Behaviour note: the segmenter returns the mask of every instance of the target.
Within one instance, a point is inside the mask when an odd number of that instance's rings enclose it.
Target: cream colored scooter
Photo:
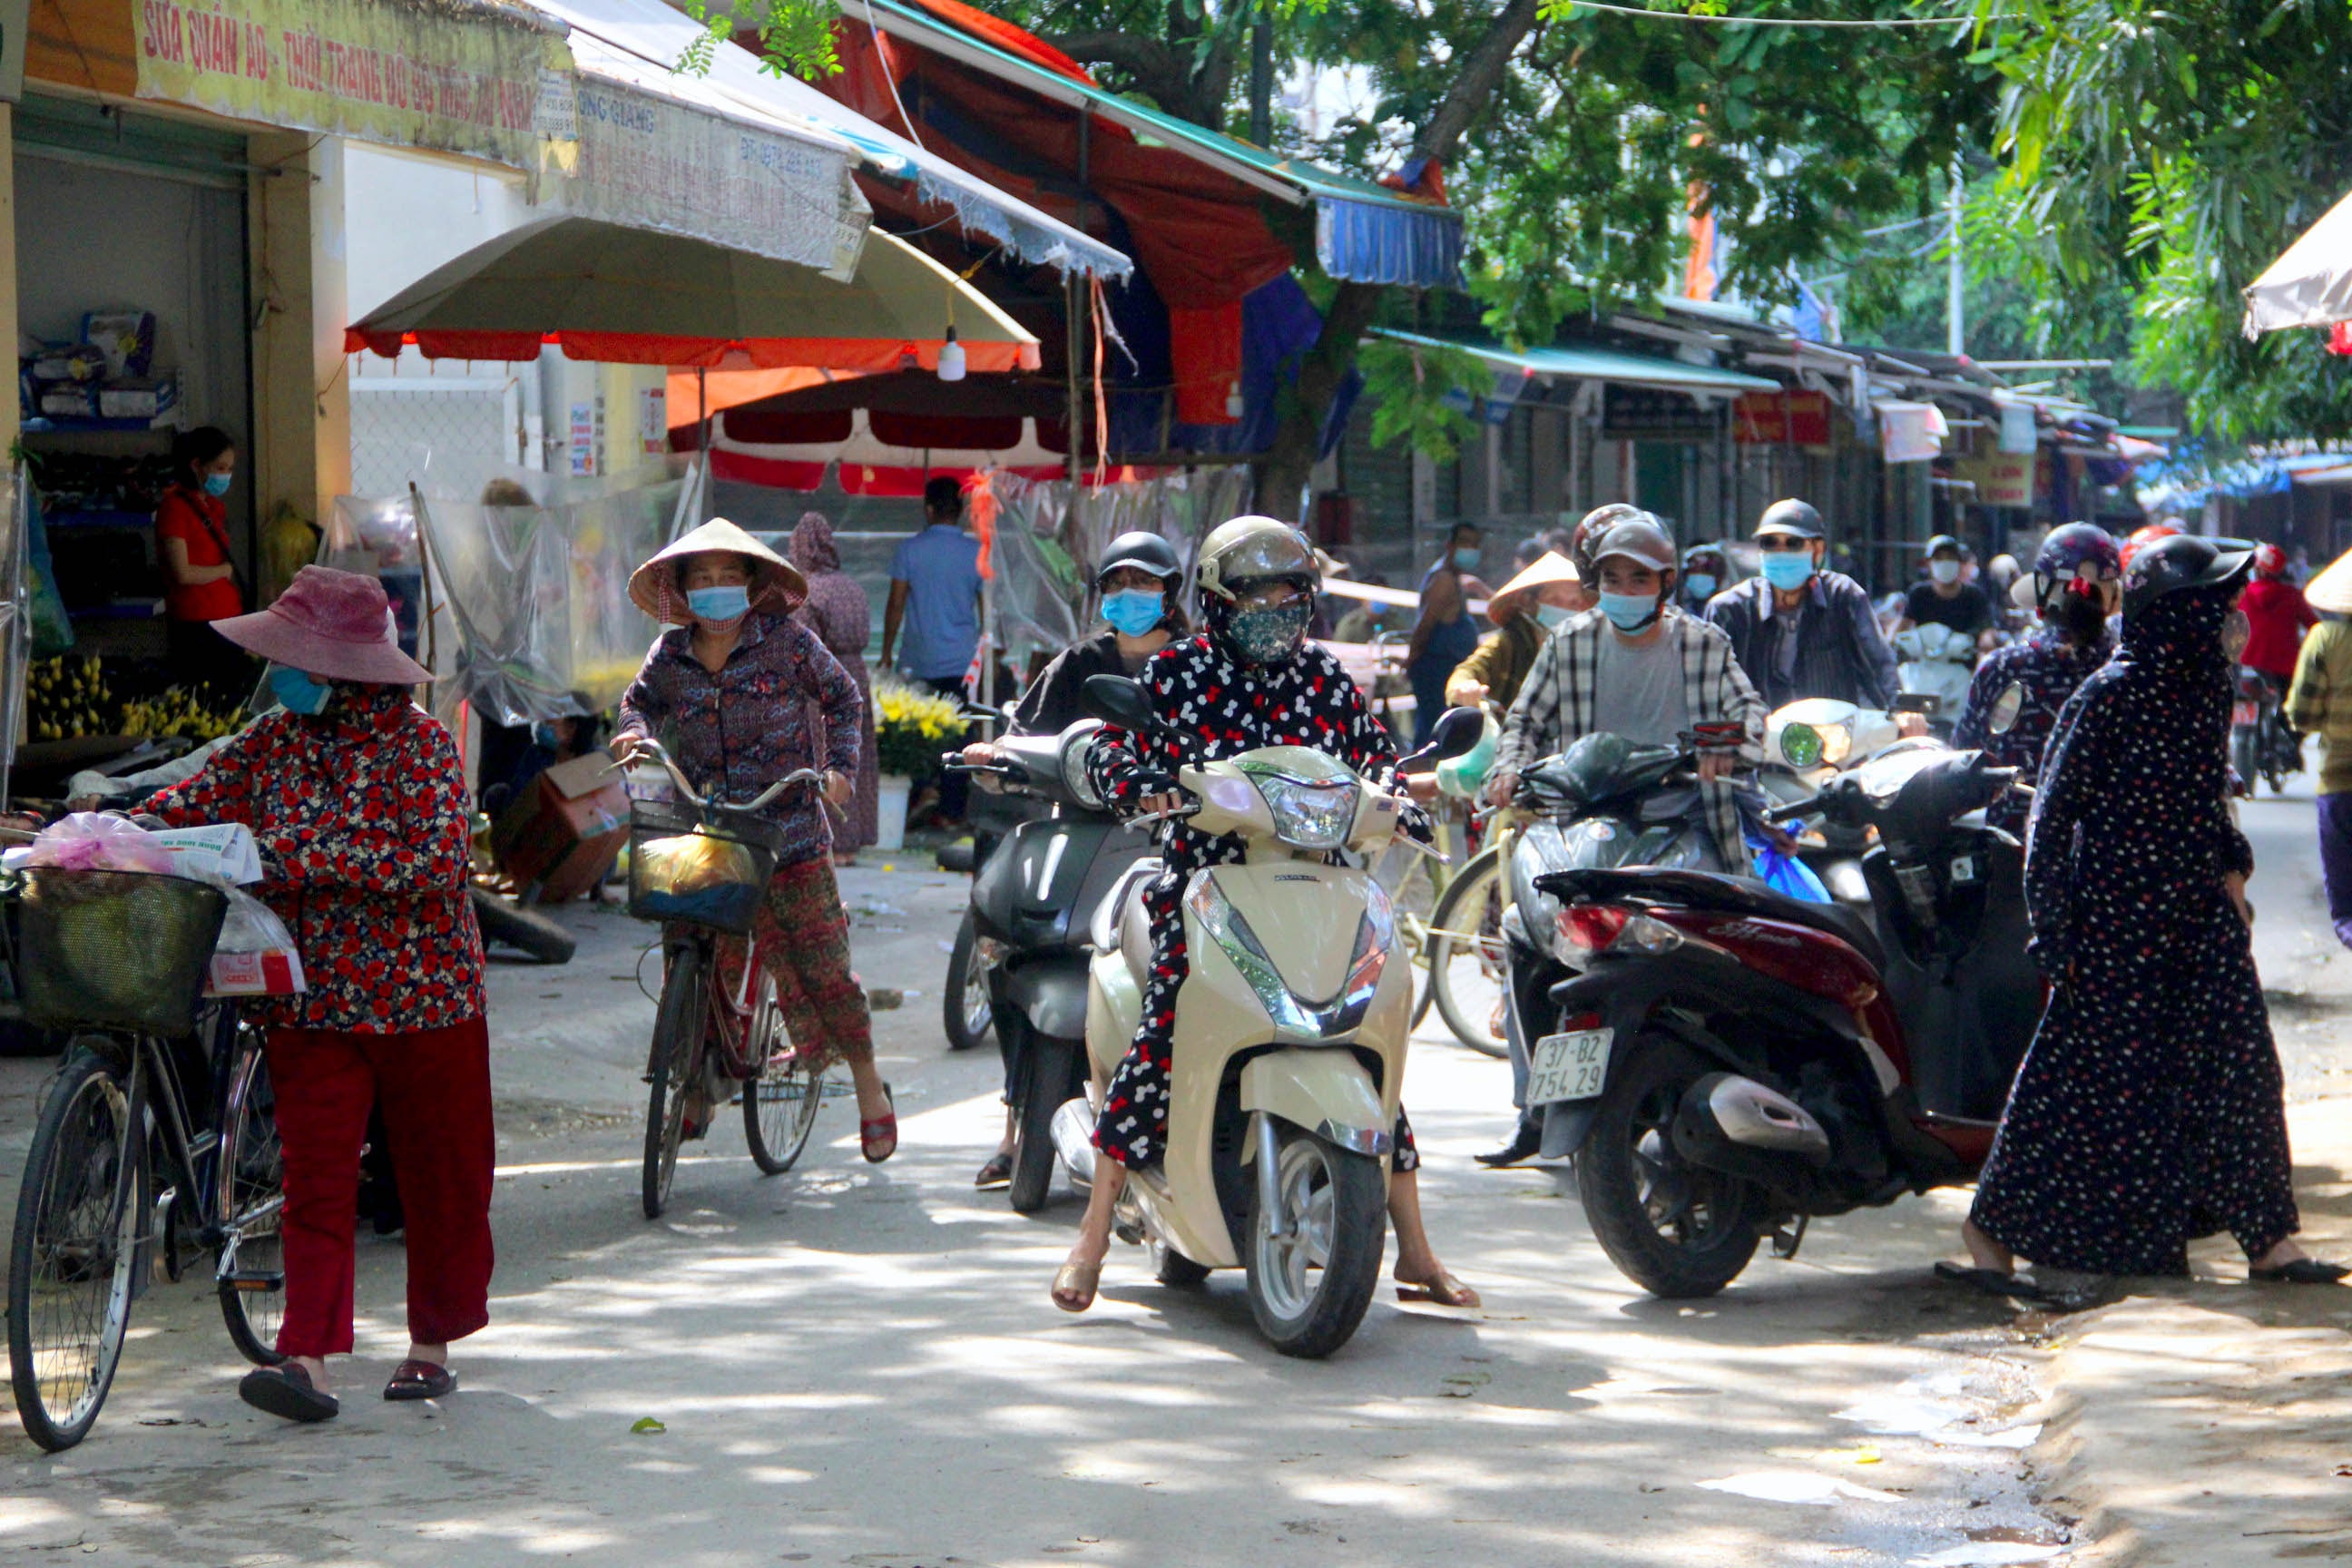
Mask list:
[[[1325,863],[1331,851],[1376,852],[1396,839],[1402,803],[1321,751],[1280,745],[1181,768],[1176,780],[1197,802],[1183,813],[1196,831],[1241,837],[1247,858],[1195,872],[1181,899],[1191,969],[1177,1006],[1167,1146],[1160,1166],[1131,1173],[1120,1194],[1116,1229],[1128,1241],[1150,1240],[1163,1283],[1195,1283],[1213,1268],[1244,1268],[1255,1321],[1277,1351],[1307,1358],[1331,1354],[1355,1331],[1376,1289],[1386,1234],[1387,1185],[1414,999],[1413,973],[1388,895],[1368,870]],[[1082,1183],[1093,1173],[1095,1108],[1135,1035],[1152,942],[1142,890],[1161,868],[1154,858],[1136,866],[1097,911],[1086,1025],[1091,1075],[1089,1098],[1066,1102],[1053,1121],[1057,1152]],[[1140,686],[1117,676],[1097,676],[1083,689],[1088,710],[1107,722],[1139,731],[1160,727]],[[1445,715],[1432,743],[1405,761],[1419,763],[1467,752],[1481,733],[1478,712],[1461,709]]]

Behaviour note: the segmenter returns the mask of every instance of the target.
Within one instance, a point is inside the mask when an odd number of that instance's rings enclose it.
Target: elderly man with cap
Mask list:
[[[1446,685],[1448,705],[1475,705],[1490,700],[1504,709],[1512,704],[1544,643],[1559,626],[1591,606],[1592,600],[1580,584],[1575,568],[1563,555],[1546,551],[1497,591],[1490,601],[1486,614],[1496,629],[1483,638],[1472,654],[1455,668]]]
[[[252,830],[266,871],[260,892],[293,932],[309,990],[247,1004],[246,1016],[268,1024],[267,1052],[283,1158],[285,1310],[276,1346],[285,1363],[247,1373],[238,1390],[248,1405],[294,1421],[323,1421],[340,1411],[327,1386],[325,1358],[353,1349],[354,1231],[361,1153],[372,1105],[380,1107],[407,1217],[407,1353],[383,1391],[387,1400],[423,1400],[453,1392],[447,1344],[485,1327],[493,1252],[488,1216],[494,1155],[481,941],[469,900],[469,819],[462,760],[447,731],[412,700],[412,688],[433,678],[398,647],[386,594],[375,578],[309,565],[268,610],[211,623],[226,640],[269,662],[268,685],[280,705],[225,742],[195,775],[150,798],[141,809],[173,826],[238,822]]]
[[[1599,606],[1568,621],[1545,644],[1510,710],[1488,778],[1489,799],[1499,805],[1512,800],[1521,770],[1590,733],[1612,733],[1639,743],[1680,746],[1699,725],[1719,726],[1725,744],[1702,748],[1698,763],[1701,786],[1721,868],[1744,872],[1749,864],[1729,774],[1739,760],[1759,761],[1768,711],[1733,657],[1729,640],[1719,629],[1685,613],[1675,604],[1676,554],[1671,537],[1654,517],[1638,514],[1611,522],[1591,543]],[[1507,1146],[1480,1159],[1490,1165],[1511,1164],[1536,1152],[1538,1131],[1525,1116]],[[1515,1102],[1524,1099],[1526,1059],[1514,1048]]]
[[[1708,605],[1706,618],[1729,635],[1738,662],[1756,684],[1770,710],[1804,698],[1826,697],[1882,710],[1891,705],[1899,690],[1895,654],[1881,631],[1866,591],[1851,578],[1822,567],[1826,542],[1816,509],[1799,499],[1775,501],[1762,515],[1753,535],[1759,550],[1761,576],[1717,595]]]

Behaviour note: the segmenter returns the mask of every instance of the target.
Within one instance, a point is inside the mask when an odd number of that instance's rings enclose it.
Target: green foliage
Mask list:
[[[2192,422],[2231,440],[2352,434],[2352,366],[2323,355],[2315,332],[2284,331],[2251,344],[2239,334],[2239,290],[2352,185],[2352,15],[2341,0],[2273,0],[2259,5],[2190,0],[1977,0],[1980,31],[1972,58],[2002,75],[1996,148],[2005,160],[2002,216],[2014,241],[2018,277],[2044,294],[2051,312],[2063,315],[2083,293],[2121,288],[2133,299],[2137,374],[2184,393]]]
[[[756,31],[762,68],[772,75],[814,78],[836,74],[840,69],[833,29],[840,13],[835,0],[676,0],[679,8],[706,30],[689,47],[674,68],[685,74],[704,75],[709,70],[715,48],[741,28]]]
[[[1364,342],[1357,359],[1370,396],[1373,398],[1372,439],[1381,447],[1403,439],[1437,463],[1452,462],[1464,444],[1475,438],[1480,427],[1468,413],[1444,400],[1454,389],[1481,390],[1492,383],[1492,372],[1482,359],[1459,349],[1409,344],[1375,337]]]

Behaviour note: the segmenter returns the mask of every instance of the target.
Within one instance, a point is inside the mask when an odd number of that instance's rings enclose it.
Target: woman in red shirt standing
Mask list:
[[[251,694],[252,664],[234,644],[214,635],[211,624],[242,615],[247,608],[231,552],[224,498],[232,484],[237,452],[229,435],[210,425],[183,433],[175,441],[173,458],[173,481],[157,507],[154,531],[166,586],[168,653],[173,668],[214,689],[222,699],[241,701]]]
[[[142,808],[173,826],[236,822],[251,828],[266,869],[260,893],[293,932],[309,991],[260,1006],[284,1162],[285,1312],[276,1348],[288,1361],[247,1373],[238,1392],[249,1405],[290,1420],[325,1421],[340,1408],[326,1386],[325,1358],[353,1349],[354,1229],[361,1152],[372,1105],[380,1107],[407,1222],[407,1352],[383,1392],[388,1400],[432,1399],[455,1391],[446,1346],[485,1326],[493,1253],[488,1216],[494,1158],[481,940],[469,900],[468,813],[461,758],[447,731],[412,700],[412,688],[433,678],[399,650],[386,594],[375,578],[309,565],[267,611],[214,623],[218,635],[269,662],[269,685],[279,704],[227,742],[195,777],[153,796]]]

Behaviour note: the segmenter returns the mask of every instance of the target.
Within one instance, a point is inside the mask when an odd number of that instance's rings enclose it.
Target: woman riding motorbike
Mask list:
[[[1185,629],[1183,612],[1176,602],[1176,586],[1183,567],[1175,546],[1158,534],[1138,531],[1118,535],[1106,550],[1094,579],[1108,629],[1063,651],[1048,664],[1012,710],[1008,730],[1013,735],[1056,734],[1086,717],[1079,701],[1084,680],[1097,674],[1136,675],[1149,659]],[[999,1048],[1005,1056],[1007,1119],[1003,1142],[977,1173],[974,1185],[985,1189],[1010,1184],[1017,1138],[1012,1112],[1013,1062],[1009,1043],[999,1036]],[[982,741],[964,747],[963,761],[980,766],[999,756],[994,745]]]
[[[1196,573],[1207,631],[1167,647],[1146,662],[1139,677],[1157,712],[1183,737],[1107,728],[1094,746],[1088,768],[1103,798],[1126,810],[1159,813],[1180,806],[1172,775],[1182,763],[1286,743],[1326,751],[1380,785],[1395,786],[1396,750],[1358,688],[1328,651],[1304,642],[1319,579],[1310,547],[1295,529],[1269,518],[1243,516],[1221,526],[1202,541]],[[1144,894],[1153,936],[1152,964],[1136,1040],[1112,1077],[1096,1123],[1096,1173],[1078,1239],[1053,1283],[1053,1300],[1065,1310],[1081,1312],[1093,1304],[1110,1237],[1113,1206],[1129,1169],[1161,1160],[1167,1127],[1175,1006],[1189,967],[1180,899],[1193,871],[1242,858],[1239,838],[1208,837],[1178,821],[1171,827],[1163,854],[1166,868]],[[1408,1124],[1400,1115],[1389,1205],[1400,1250],[1394,1278],[1418,1298],[1446,1305],[1476,1306],[1478,1296],[1447,1273],[1430,1247],[1422,1223],[1415,1172],[1419,1163]],[[1409,811],[1415,831],[1426,835],[1425,820]]]
[[[818,764],[809,713],[814,703],[824,719],[824,800],[836,807],[849,798],[859,743],[860,698],[856,683],[813,631],[790,616],[805,595],[798,570],[730,522],[719,518],[682,537],[637,569],[629,582],[632,601],[667,626],[621,700],[621,722],[609,749],[625,764],[636,762],[656,731],[679,769],[715,797],[746,801],[791,772]],[[845,1059],[856,1088],[864,1158],[880,1163],[896,1151],[898,1134],[890,1096],[875,1066],[867,1001],[850,968],[848,928],[834,874],[830,829],[822,805],[794,790],[766,810],[782,840],[777,863],[754,923],[789,1036],[797,1047],[820,1060]],[[707,1089],[688,1103],[689,1136],[701,1136],[714,1099]],[[747,953],[741,940],[720,943],[720,963],[730,985]]]

